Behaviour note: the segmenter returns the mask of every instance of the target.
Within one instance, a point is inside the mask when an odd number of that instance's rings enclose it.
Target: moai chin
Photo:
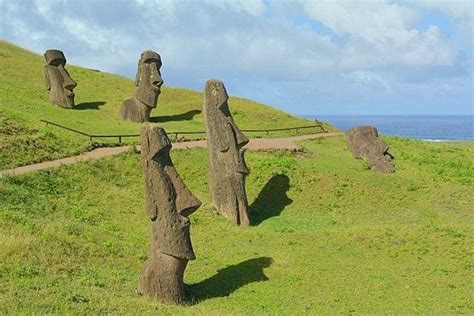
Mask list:
[[[386,142],[378,137],[378,132],[376,128],[372,126],[358,126],[360,127],[355,127],[346,132],[347,140],[347,144],[354,157],[362,159],[368,163],[372,170],[379,172],[387,173],[394,172],[394,168],[391,162],[392,156],[388,151],[389,147]]]
[[[203,108],[204,115],[206,123],[206,129],[209,158],[209,167],[210,189],[214,206],[220,214],[236,224],[241,225],[250,225],[250,221],[248,211],[248,204],[245,186],[245,179],[249,172],[244,159],[245,146],[249,141],[247,137],[241,132],[235,123],[231,115],[228,104],[228,95],[223,83],[217,80],[208,80],[205,85]]]
[[[135,122],[144,122],[149,121],[151,110],[157,106],[158,98],[161,92],[161,87],[163,84],[163,80],[161,76],[160,69],[162,65],[161,58],[159,54],[153,51],[144,51],[141,55],[138,65],[138,68],[135,81],[136,91],[134,97],[126,100],[122,103],[120,111],[120,119],[129,120]]]
[[[171,143],[165,131],[159,127],[145,126],[141,128],[141,160],[145,183],[146,209],[151,225],[151,230],[149,255],[142,268],[139,285],[139,293],[166,303],[182,304],[186,302],[183,278],[184,271],[189,260],[195,259],[190,237],[190,223],[188,216],[194,212],[200,207],[201,203],[184,184],[173,165],[169,154],[171,147]]]
[[[49,91],[50,98],[50,102],[65,108],[72,109],[75,107],[73,89],[78,85],[71,77],[65,68],[66,63],[66,59],[62,51],[58,50],[46,50],[44,57],[46,61],[46,65],[44,67],[44,73],[46,89]]]

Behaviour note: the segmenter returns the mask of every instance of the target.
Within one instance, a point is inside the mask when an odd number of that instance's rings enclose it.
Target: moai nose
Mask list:
[[[77,84],[72,78],[68,77],[67,76],[68,80],[67,78],[64,83],[64,87],[69,90],[70,90],[74,89],[77,85]]]
[[[59,69],[63,77],[63,87],[66,89],[70,90],[74,89],[77,85],[77,83],[73,80],[69,74],[64,68],[61,64],[59,67]]]
[[[233,121],[232,123],[232,127],[234,130],[236,136],[236,140],[237,144],[241,147],[246,145],[249,141],[249,140],[240,130]]]
[[[151,76],[151,81],[152,85],[157,86],[155,87],[161,88],[161,87],[163,84],[164,83],[160,73],[158,69],[156,67],[152,67]]]

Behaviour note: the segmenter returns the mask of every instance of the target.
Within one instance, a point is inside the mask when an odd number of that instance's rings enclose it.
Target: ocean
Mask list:
[[[352,116],[340,115],[324,115],[320,116],[314,115],[305,115],[304,118],[315,119],[325,121],[342,130],[346,131],[353,127],[363,125],[372,125],[376,127],[380,133],[388,135],[431,141],[451,141],[474,140],[474,116],[470,115],[386,115],[382,116],[374,115]]]

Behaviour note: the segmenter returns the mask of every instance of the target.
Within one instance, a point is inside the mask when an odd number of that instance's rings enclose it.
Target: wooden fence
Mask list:
[[[94,138],[117,138],[119,143],[122,143],[122,138],[139,137],[141,134],[104,134],[100,135],[96,134],[89,134],[85,132],[74,129],[60,124],[46,120],[40,120],[47,125],[52,125],[69,131],[75,133],[88,137],[92,143]],[[322,123],[316,120],[315,125],[305,126],[301,126],[285,128],[263,129],[244,129],[240,131],[247,133],[266,133],[267,135],[271,132],[278,131],[288,131],[293,130],[298,131],[301,129],[305,129],[318,128],[318,132],[322,133],[326,133],[328,132],[324,127]],[[186,135],[205,134],[205,131],[167,131],[167,135],[173,135],[176,142],[179,135]]]

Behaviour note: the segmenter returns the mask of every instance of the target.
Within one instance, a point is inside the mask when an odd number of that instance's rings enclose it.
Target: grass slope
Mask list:
[[[162,305],[137,295],[136,290],[140,268],[147,255],[149,229],[144,208],[144,188],[138,154],[132,152],[116,157],[82,163],[53,170],[4,179],[0,185],[0,310],[9,313],[119,313],[254,314],[351,314],[436,314],[473,313],[473,258],[474,164],[472,144],[431,144],[395,138],[387,138],[394,154],[397,172],[393,174],[378,174],[367,169],[363,162],[352,158],[341,137],[304,142],[305,153],[272,153],[248,152],[247,160],[251,170],[247,186],[255,227],[235,227],[214,213],[209,203],[207,187],[207,155],[205,150],[172,151],[172,158],[184,181],[203,202],[203,206],[193,215],[191,231],[197,259],[189,264],[185,277],[194,305],[187,307]]]
[[[50,104],[48,93],[44,86],[43,71],[44,62],[43,57],[6,42],[0,40],[0,147],[3,155],[0,161],[0,169],[71,155],[88,149],[90,145],[85,137],[59,130],[55,127],[46,127],[38,120],[45,119],[93,134],[138,134],[141,124],[118,120],[118,111],[122,101],[134,95],[135,88],[132,80],[119,76],[70,65],[66,67],[78,84],[75,91],[78,110],[67,110]],[[203,118],[201,111],[202,93],[164,86],[159,99],[158,106],[152,113],[152,120],[169,131],[204,131]],[[261,104],[232,96],[229,101],[233,116],[239,126],[243,129],[258,129],[307,125],[311,122]],[[128,140],[137,142],[137,139]],[[19,130],[21,134],[15,133]]]

